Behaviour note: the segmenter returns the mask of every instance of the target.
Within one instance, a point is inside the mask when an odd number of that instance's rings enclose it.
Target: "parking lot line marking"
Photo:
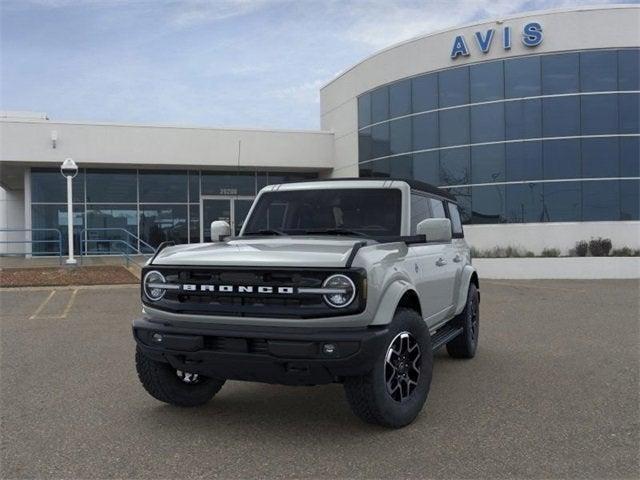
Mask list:
[[[28,318],[31,320],[35,319],[38,315],[44,308],[48,302],[49,302],[56,292],[56,290],[52,290],[50,294],[47,297],[40,305],[33,314]]]
[[[484,282],[486,283],[490,283],[494,285],[509,286],[515,288],[537,289],[550,290],[565,291],[576,292],[580,292],[584,293],[585,291],[584,289],[576,288],[558,287],[554,286],[552,287],[548,286],[536,285],[527,284],[526,286],[507,282],[489,279],[485,279]]]
[[[72,293],[65,309],[61,315],[57,318],[66,318],[73,304],[75,299],[78,292],[78,291],[77,287]]]

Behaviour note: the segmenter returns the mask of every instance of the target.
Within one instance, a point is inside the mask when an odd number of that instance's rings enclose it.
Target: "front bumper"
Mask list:
[[[140,318],[133,322],[133,334],[138,346],[143,354],[155,360],[167,362],[177,369],[216,378],[294,385],[309,385],[333,383],[345,377],[362,375],[371,370],[376,359],[385,351],[388,328],[382,327],[331,329],[309,328],[264,327],[228,325],[177,327]],[[333,345],[333,352],[327,352],[326,345]]]

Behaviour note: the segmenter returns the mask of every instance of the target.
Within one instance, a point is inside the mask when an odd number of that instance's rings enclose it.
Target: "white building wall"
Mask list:
[[[278,169],[296,171],[328,171],[333,168],[334,144],[334,135],[329,132],[248,130],[104,124],[89,124],[40,120],[0,119],[0,161],[59,165],[67,157],[72,157],[79,166],[110,165],[114,166],[201,167]],[[57,132],[56,149],[52,143],[52,132]]]
[[[0,187],[0,230],[7,229],[24,229],[24,192],[19,190],[6,190]],[[25,244],[19,243],[5,244],[7,243],[0,243],[0,253],[4,254],[9,253],[20,253],[25,252]],[[24,232],[4,232],[0,231],[0,242],[24,240]]]

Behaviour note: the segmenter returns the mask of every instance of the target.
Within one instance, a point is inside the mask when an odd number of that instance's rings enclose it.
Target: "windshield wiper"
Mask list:
[[[305,233],[308,234],[331,235],[337,235],[356,236],[361,237],[370,238],[369,235],[356,231],[348,229],[342,228],[328,228],[330,229],[306,230]]]
[[[243,235],[268,235],[281,236],[288,235],[284,232],[279,230],[273,229],[262,229],[257,231],[251,232],[247,232]]]

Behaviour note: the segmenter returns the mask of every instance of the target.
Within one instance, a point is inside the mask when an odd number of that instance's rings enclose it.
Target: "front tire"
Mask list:
[[[446,345],[447,351],[450,356],[454,358],[465,358],[469,359],[475,356],[478,344],[479,332],[479,295],[478,290],[475,284],[471,283],[469,287],[465,308],[453,322],[463,327],[463,332]]]
[[[391,324],[384,351],[380,352],[372,370],[365,375],[357,377],[348,377],[344,384],[347,399],[354,414],[366,422],[393,428],[401,428],[413,422],[423,408],[429,392],[432,377],[433,355],[429,331],[421,316],[413,310],[401,308],[396,311]]]
[[[210,401],[226,381],[202,376],[185,372],[178,371],[166,363],[153,360],[144,355],[140,348],[136,346],[136,368],[140,381],[148,393],[158,400],[175,406],[186,407],[193,407],[203,405]]]

